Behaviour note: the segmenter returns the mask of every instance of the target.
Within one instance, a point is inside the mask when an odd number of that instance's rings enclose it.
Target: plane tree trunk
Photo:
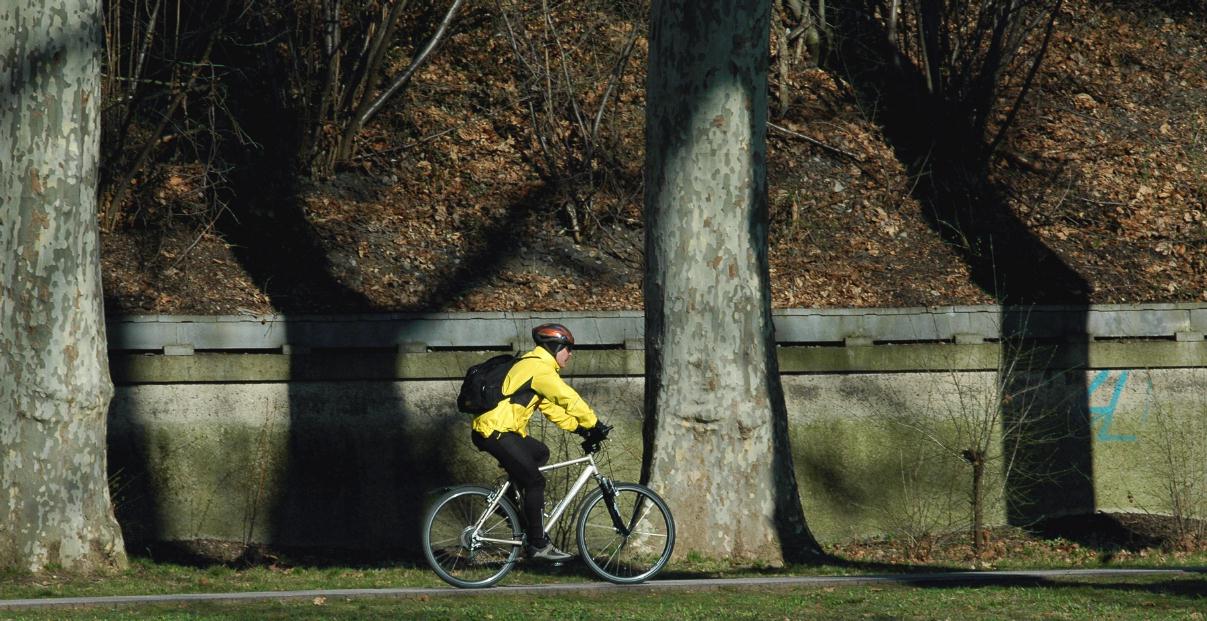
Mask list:
[[[99,264],[96,195],[99,136],[101,12],[100,0],[9,0],[0,13],[0,341],[0,567],[37,571],[50,568],[85,571],[124,565],[125,551],[113,512],[106,477],[106,415],[113,389],[108,370]]]
[[[742,2],[731,0],[655,0],[652,7],[647,95],[646,140],[646,447],[643,479],[665,496],[675,513],[678,535],[676,554],[696,552],[707,557],[756,560],[772,564],[806,559],[819,551],[801,511],[788,442],[786,411],[779,376],[771,317],[767,245],[768,223],[765,152],[770,1]]]

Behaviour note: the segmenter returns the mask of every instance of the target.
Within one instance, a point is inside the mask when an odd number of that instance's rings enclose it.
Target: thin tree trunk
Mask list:
[[[336,152],[336,162],[346,161],[352,156],[355,138],[368,123],[394,95],[405,87],[418,69],[424,64],[446,36],[451,25],[465,0],[453,0],[443,19],[425,46],[416,55],[409,66],[400,74],[392,79],[391,83],[380,94],[372,98],[367,97],[355,112],[342,133]],[[370,83],[365,83],[367,88]]]
[[[209,67],[209,58],[219,33],[214,31],[201,58],[195,65],[189,78],[164,111],[160,122],[148,137],[132,163],[113,186],[113,194],[105,211],[105,232],[112,232],[118,224],[125,196],[135,176],[141,172],[172,123],[177,110],[183,105],[204,68]]]
[[[96,203],[100,103],[101,5],[100,0],[15,0],[17,5],[0,11],[0,65],[5,66],[0,89],[0,221],[0,488],[0,567],[40,570],[50,566],[84,570],[124,565],[126,555],[112,508],[106,478],[106,415],[113,389],[109,378],[100,281]]]
[[[770,0],[754,3],[725,0],[664,0],[652,4],[647,97],[646,283],[646,450],[642,477],[667,498],[675,513],[679,536],[676,554],[698,552],[711,557],[754,559],[774,564],[807,558],[818,551],[801,510],[788,446],[786,414],[775,353],[768,281],[765,153]]]
[[[985,550],[984,501],[984,476],[986,463],[983,453],[979,449],[967,452],[972,469],[972,482],[971,501],[973,518],[972,523],[972,544],[975,568],[980,569],[982,564]]]

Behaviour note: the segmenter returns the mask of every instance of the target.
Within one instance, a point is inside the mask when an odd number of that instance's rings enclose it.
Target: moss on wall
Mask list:
[[[110,414],[110,467],[120,520],[131,542],[198,539],[360,549],[413,548],[429,493],[451,484],[495,482],[502,470],[469,443],[469,417],[454,410],[457,381],[413,381],[120,385]],[[993,373],[974,372],[784,376],[797,478],[809,524],[822,543],[878,534],[901,536],[964,528],[968,521],[969,468],[959,455],[963,412],[974,411],[993,390]],[[1169,512],[1168,482],[1189,468],[1201,483],[1207,427],[1207,369],[1167,369],[1150,371],[1088,371],[1082,381],[1053,384],[1056,388],[1085,390],[1093,436],[1084,449],[1092,452],[1092,482],[1085,482],[1097,508]],[[571,378],[571,382],[609,423],[617,426],[616,439],[600,460],[617,480],[637,480],[641,462],[642,382],[635,378]],[[531,432],[551,446],[554,458],[578,456],[577,439],[537,419]],[[1005,521],[1004,460],[991,466],[987,518],[999,524]],[[552,476],[550,490],[565,489],[569,482]],[[1058,513],[1066,508],[1046,500],[1043,509]]]

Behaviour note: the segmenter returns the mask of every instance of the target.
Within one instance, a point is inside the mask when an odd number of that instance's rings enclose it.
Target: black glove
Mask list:
[[[572,432],[590,441],[599,441],[605,438],[607,434],[612,428],[597,420],[597,423],[592,428],[586,428],[581,425]]]
[[[608,435],[612,428],[611,426],[605,424],[601,421],[597,420],[596,425],[589,430],[585,438],[589,441],[596,443],[603,441]]]
[[[596,425],[589,429],[580,429],[575,431],[584,438],[582,445],[584,452],[589,453],[593,453],[599,450],[600,444],[608,435],[613,428],[597,420]]]

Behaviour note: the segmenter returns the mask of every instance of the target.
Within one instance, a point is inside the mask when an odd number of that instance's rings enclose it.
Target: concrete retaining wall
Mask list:
[[[292,354],[112,355],[113,374],[119,386],[110,416],[111,468],[120,518],[133,542],[203,539],[359,549],[414,548],[427,492],[449,483],[494,481],[501,471],[468,443],[468,419],[452,408],[461,369],[487,354],[468,352],[317,352]],[[1000,345],[974,343],[782,348],[781,355],[796,467],[805,510],[816,535],[825,543],[882,533],[905,534],[962,527],[967,521],[968,464],[960,457],[970,420],[998,412]],[[1059,457],[1043,476],[1004,482],[1002,458],[990,466],[993,522],[1094,509],[1169,512],[1168,480],[1185,474],[1207,481],[1207,368],[1202,340],[1092,344],[1050,351],[1043,370],[1015,380],[1010,389],[1025,388],[1027,406],[1009,406],[1042,420],[1080,418],[1082,426],[1057,433],[1048,429],[1046,449]],[[641,351],[584,349],[576,357],[569,380],[620,431],[608,457],[616,479],[636,479],[641,457]],[[570,454],[573,435],[534,425],[556,452]],[[1002,452],[999,437],[991,454]]]
[[[825,542],[876,534],[910,535],[963,528],[969,523],[968,503],[972,470],[960,453],[987,422],[996,433],[1006,425],[993,397],[1001,393],[996,372],[940,372],[789,377],[785,380],[797,474],[807,515],[816,534]],[[995,433],[990,450],[988,496],[991,524],[1022,523],[1042,517],[1101,511],[1171,512],[1170,480],[1199,481],[1192,497],[1200,513],[1207,508],[1207,369],[1079,371],[1033,379],[1026,384],[1039,397],[1024,414],[1036,421],[1037,439],[1022,446],[1052,461],[1011,458],[1012,446]],[[1069,407],[1083,408],[1085,429],[1067,427]],[[1007,484],[1003,472],[1013,467],[1015,480]]]
[[[469,444],[467,418],[451,409],[458,383],[442,381],[179,383],[121,385],[113,402],[110,427],[112,470],[117,482],[119,511],[133,539],[168,540],[211,539],[362,548],[412,545],[427,491],[458,482],[492,482],[500,470]],[[960,429],[993,410],[987,403],[995,391],[997,373],[982,371],[784,376],[797,476],[811,526],[822,541],[838,541],[865,535],[955,528],[967,521],[968,467],[960,457]],[[1167,451],[1202,453],[1207,441],[1206,368],[1080,371],[1078,381],[1059,377],[1053,391],[1085,390],[1093,437],[1071,449],[1085,455],[1066,464],[1092,463],[1092,484],[1043,510],[1052,513],[1098,510],[1171,511],[1164,473]],[[570,381],[619,430],[610,461],[618,480],[635,480],[641,461],[641,379],[629,377],[575,377]],[[1000,461],[993,466],[992,515],[995,524],[1006,521]],[[538,424],[533,430],[563,454],[570,454],[572,437]],[[1207,455],[1189,462],[1207,482]]]

